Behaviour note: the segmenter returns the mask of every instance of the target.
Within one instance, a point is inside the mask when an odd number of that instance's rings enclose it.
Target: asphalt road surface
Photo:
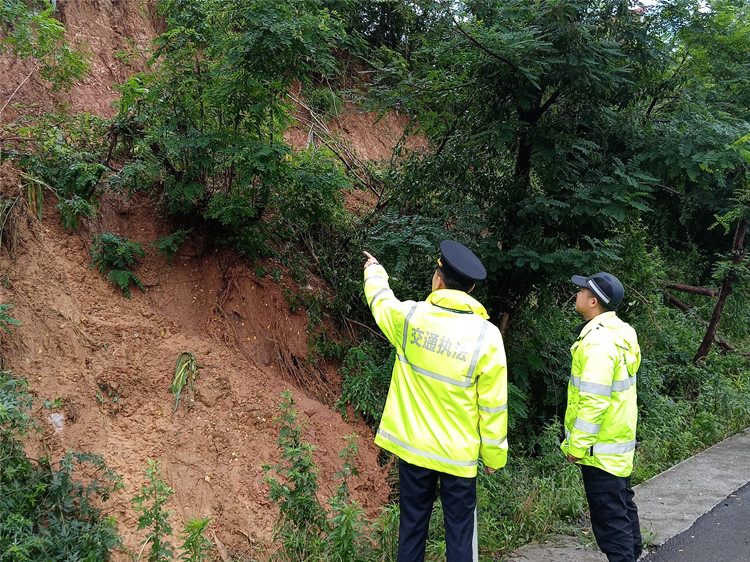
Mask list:
[[[641,558],[641,562],[750,562],[750,482],[730,495],[711,510],[702,516],[686,531],[674,537],[658,548],[656,552]]]

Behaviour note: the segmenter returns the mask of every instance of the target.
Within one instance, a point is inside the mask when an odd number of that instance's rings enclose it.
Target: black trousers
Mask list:
[[[611,562],[636,562],[642,551],[642,542],[636,505],[633,500],[634,493],[630,486],[630,477],[618,477],[592,466],[580,465],[586,494],[591,516],[592,527],[598,546]]]
[[[421,467],[399,460],[400,512],[399,539],[397,562],[424,562],[429,522],[434,502],[438,493],[438,486],[443,509],[446,540],[446,562],[470,562],[478,560],[476,526],[476,478],[463,478]]]

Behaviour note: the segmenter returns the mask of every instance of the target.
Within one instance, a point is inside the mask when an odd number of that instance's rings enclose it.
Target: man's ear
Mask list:
[[[445,283],[443,279],[440,275],[438,271],[436,270],[433,277],[436,279],[435,284],[435,289],[433,290],[445,289]]]

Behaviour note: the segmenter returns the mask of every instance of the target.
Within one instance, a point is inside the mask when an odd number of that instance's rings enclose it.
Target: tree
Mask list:
[[[84,55],[75,51],[64,39],[65,27],[52,16],[54,12],[49,2],[34,0],[27,2],[23,0],[8,0],[0,4],[0,52],[8,52],[22,59],[33,59],[42,78],[51,82],[53,90],[67,89],[84,76],[89,69]],[[5,107],[0,108],[0,115]]]
[[[319,220],[330,220],[340,204],[340,192],[347,180],[331,165],[322,174],[317,162],[326,156],[322,153],[296,157],[284,141],[283,133],[291,120],[292,107],[286,95],[294,79],[304,80],[314,73],[331,74],[338,69],[334,49],[348,44],[340,17],[314,1],[300,0],[239,2],[235,0],[215,0],[197,3],[168,0],[159,4],[167,22],[167,31],[156,40],[152,73],[135,76],[123,85],[116,126],[121,144],[130,150],[131,161],[117,179],[130,189],[159,187],[165,205],[172,215],[209,220],[226,240],[253,257],[267,252],[263,220],[269,208],[304,226]]]
[[[383,98],[412,113],[422,129],[435,143],[429,153],[416,155],[404,169],[403,181],[397,181],[391,196],[408,212],[444,217],[461,217],[452,223],[478,244],[494,281],[490,293],[495,314],[511,316],[536,287],[569,277],[570,268],[586,268],[605,259],[617,259],[605,241],[613,226],[647,209],[652,177],[630,159],[631,145],[643,127],[633,107],[648,70],[664,65],[653,39],[626,2],[595,4],[577,1],[538,4],[520,1],[468,3],[460,13],[446,6],[443,13],[446,26],[422,39],[423,47],[407,62],[394,56],[384,67],[393,81],[401,70],[397,95]]]

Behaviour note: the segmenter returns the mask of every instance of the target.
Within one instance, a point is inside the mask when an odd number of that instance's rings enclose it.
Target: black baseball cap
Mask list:
[[[624,289],[622,283],[614,276],[606,272],[599,272],[592,276],[588,277],[578,275],[574,275],[571,280],[575,285],[587,288],[593,292],[594,294],[607,309],[612,310],[616,309],[624,297]]]
[[[441,256],[438,260],[439,267],[447,272],[447,273],[458,281],[471,285],[486,278],[486,270],[477,256],[469,249],[463,245],[453,240],[443,240],[440,245]]]

